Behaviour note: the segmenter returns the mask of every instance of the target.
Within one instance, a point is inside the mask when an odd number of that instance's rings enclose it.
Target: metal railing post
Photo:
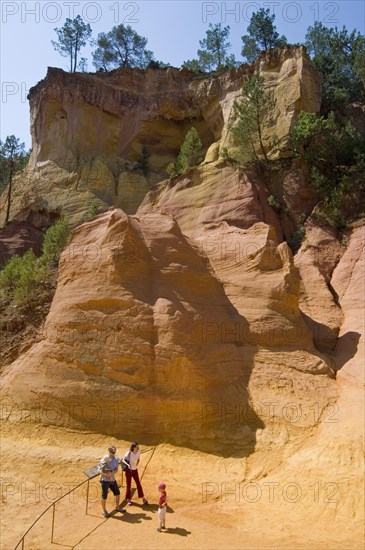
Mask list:
[[[21,550],[24,550],[25,544],[25,538],[27,535],[33,528],[42,517],[52,508],[52,523],[51,542],[53,542],[54,533],[55,517],[55,506],[57,502],[63,499],[68,495],[72,493],[77,489],[90,480],[85,480],[69,491],[64,495],[58,498],[55,502],[50,505],[40,514],[23,535],[13,550],[18,550],[21,545]]]
[[[54,534],[54,530],[55,516],[55,504],[54,502],[52,507],[53,511],[52,518],[52,522],[51,539],[51,543],[55,542],[54,541],[54,537],[53,539]]]
[[[87,482],[87,486],[86,499],[86,516],[88,513],[88,507],[89,491],[89,485],[90,481],[88,478]]]

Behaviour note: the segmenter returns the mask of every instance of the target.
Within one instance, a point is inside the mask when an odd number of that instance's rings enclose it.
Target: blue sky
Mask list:
[[[1,0],[1,64],[0,68],[1,88],[1,103],[0,136],[3,140],[8,134],[14,134],[31,147],[29,128],[29,106],[26,98],[29,88],[46,76],[47,66],[60,67],[68,71],[68,60],[60,56],[52,47],[51,41],[56,39],[55,27],[62,27],[67,17],[73,18],[80,14],[92,27],[94,39],[101,32],[106,32],[116,25],[122,23],[131,25],[138,33],[148,38],[148,48],[153,51],[157,59],[179,66],[186,60],[196,56],[196,52],[209,24],[221,23],[230,26],[231,53],[236,55],[237,60],[241,59],[241,36],[245,33],[252,13],[263,7],[275,12],[278,33],[287,35],[289,42],[300,42],[304,40],[306,29],[317,20],[328,26],[346,27],[350,30],[356,29],[365,34],[365,3],[361,0],[344,0],[330,1],[316,0],[231,1],[227,2],[186,0],[159,0],[129,1],[105,0],[97,2],[80,0],[9,1]],[[80,55],[89,58],[88,71],[94,71],[91,60],[91,48],[84,48]]]

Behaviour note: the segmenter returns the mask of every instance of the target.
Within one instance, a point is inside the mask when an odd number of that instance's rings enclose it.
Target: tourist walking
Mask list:
[[[111,516],[106,509],[107,496],[110,489],[115,497],[115,509],[121,512],[125,512],[125,510],[119,506],[120,496],[120,492],[115,476],[118,470],[119,459],[116,456],[116,446],[108,446],[108,454],[103,457],[99,464],[99,470],[101,474],[100,484],[101,482],[102,492],[101,503],[103,516],[107,518]]]
[[[126,477],[126,498],[128,505],[132,505],[131,498],[132,498],[131,491],[131,483],[133,478],[137,486],[138,498],[142,498],[145,506],[148,502],[144,495],[143,489],[139,478],[138,469],[138,465],[140,461],[140,451],[139,446],[137,442],[133,442],[130,447],[129,451],[126,453],[121,462],[124,464],[125,470],[123,467]]]

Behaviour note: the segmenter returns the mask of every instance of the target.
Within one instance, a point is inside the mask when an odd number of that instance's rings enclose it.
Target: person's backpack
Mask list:
[[[123,472],[128,469],[128,465],[124,463],[127,462],[129,465],[130,463],[130,452],[129,450],[128,457],[129,458],[123,458],[123,461],[121,461],[121,467]]]

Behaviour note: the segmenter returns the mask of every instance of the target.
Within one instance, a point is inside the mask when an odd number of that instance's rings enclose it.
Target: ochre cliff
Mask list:
[[[59,213],[66,213],[74,230],[60,261],[57,289],[48,315],[36,339],[24,341],[19,357],[3,354],[1,385],[3,424],[6,439],[5,472],[12,480],[19,439],[31,458],[29,470],[21,469],[18,479],[48,483],[63,452],[63,475],[80,475],[80,461],[88,468],[99,445],[136,439],[153,447],[154,456],[142,482],[155,486],[158,474],[171,483],[181,519],[194,526],[189,548],[202,547],[197,536],[205,522],[210,532],[219,533],[219,546],[230,548],[272,547],[273,543],[284,548],[362,548],[363,519],[364,303],[364,221],[359,221],[341,230],[317,223],[313,211],[319,197],[310,183],[309,168],[300,160],[288,157],[288,133],[300,110],[318,112],[321,100],[320,79],[302,48],[290,47],[262,54],[255,66],[247,66],[209,77],[175,69],[124,70],[93,74],[67,74],[55,68],[30,93],[33,151],[27,170],[15,178],[11,215],[15,222],[4,229],[5,256],[30,245]],[[221,148],[231,143],[226,126],[242,85],[257,67],[276,101],[272,125],[264,140],[277,136],[282,156],[268,175],[262,171],[239,167],[220,158]],[[204,144],[205,161],[176,178],[164,179],[166,163],[175,160],[183,137],[191,125],[197,128]],[[204,480],[215,487],[265,486],[270,498],[245,501],[233,499],[213,498],[207,509],[202,506],[201,487]],[[294,257],[287,242],[301,223],[306,235]],[[84,547],[102,547],[110,539],[94,528]],[[143,145],[151,151],[150,172],[146,178],[138,166]],[[10,502],[3,505],[10,529],[19,507]],[[101,214],[81,224],[95,199]],[[27,229],[22,242],[17,242],[10,230],[17,225]],[[124,541],[126,548],[135,544],[135,525],[132,531]],[[75,534],[81,530],[74,515]],[[276,487],[285,498],[277,501]]]
[[[30,409],[56,399],[62,412],[58,423],[81,427],[85,421],[80,411],[92,401],[102,413],[93,423],[93,429],[124,436],[136,428],[113,422],[112,413],[103,403],[135,406],[141,423],[139,431],[146,440],[161,439],[208,448],[212,444],[216,450],[228,443],[243,445],[252,452],[256,439],[256,431],[265,427],[265,411],[258,416],[251,402],[260,402],[272,385],[281,387],[281,400],[288,400],[293,384],[301,406],[309,407],[308,401],[315,395],[323,411],[336,394],[330,362],[316,350],[299,309],[299,278],[287,243],[278,244],[274,229],[260,221],[244,229],[220,223],[205,227],[193,238],[183,233],[177,222],[168,214],[152,213],[129,217],[118,209],[113,209],[76,229],[72,241],[62,255],[57,291],[40,341],[14,363],[3,377],[4,400],[20,399]],[[204,407],[220,405],[224,403],[235,403],[246,410],[248,422],[237,423],[228,430],[213,413],[204,418]],[[274,429],[291,433],[290,423],[280,420]],[[72,420],[65,412],[73,406]],[[313,429],[314,422],[302,428]],[[261,444],[269,437],[264,429],[265,435]]]
[[[236,69],[212,76],[196,75],[186,70],[170,69],[122,69],[107,73],[67,73],[59,69],[49,69],[46,78],[30,90],[32,153],[27,170],[17,177],[14,187],[11,216],[26,222],[35,212],[66,213],[73,227],[83,220],[93,201],[97,202],[100,212],[113,205],[133,214],[152,185],[164,178],[167,164],[175,160],[186,132],[194,125],[200,136],[207,161],[217,160],[221,147],[230,145],[232,139],[227,134],[227,124],[230,119],[234,100],[239,98],[243,84],[258,68],[265,81],[265,86],[273,95],[275,102],[269,134],[263,136],[266,144],[275,134],[280,150],[285,154],[289,131],[300,111],[319,112],[321,98],[320,79],[303,47],[288,47],[262,54],[254,66],[243,65]],[[137,168],[144,145],[150,152],[148,176]]]

